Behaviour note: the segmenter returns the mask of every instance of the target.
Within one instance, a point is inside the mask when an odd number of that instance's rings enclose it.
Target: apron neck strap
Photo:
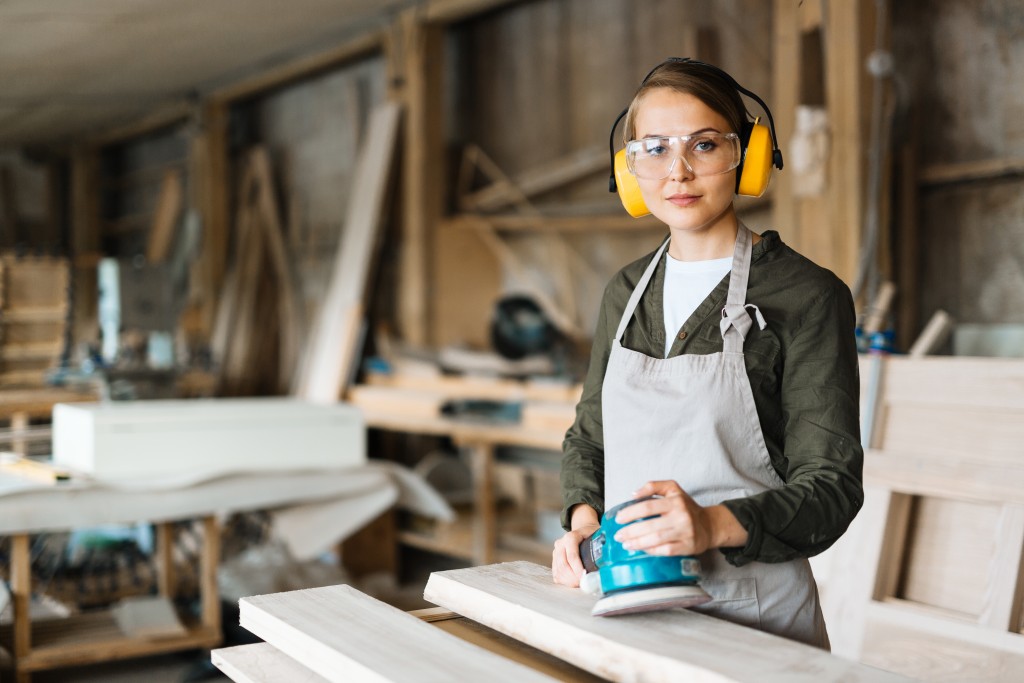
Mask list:
[[[739,222],[726,304],[722,311],[720,326],[723,338],[723,347],[725,352],[741,352],[746,335],[754,323],[747,311],[746,298],[752,251],[752,237],[750,232],[742,222]],[[755,310],[759,326],[762,330],[766,326],[763,318],[756,306],[749,306]]]
[[[635,311],[642,296],[654,274],[658,263],[665,251],[670,241],[669,236],[658,249],[637,285],[634,289],[628,301],[618,326],[615,336],[615,342],[620,342],[625,330]]]

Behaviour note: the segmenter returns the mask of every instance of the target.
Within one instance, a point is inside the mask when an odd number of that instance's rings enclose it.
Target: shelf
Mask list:
[[[474,515],[468,511],[457,511],[456,521],[449,523],[437,523],[432,531],[399,530],[398,535],[399,542],[408,546],[473,562],[477,560],[474,553]],[[547,543],[539,541],[530,535],[530,521],[524,514],[506,511],[498,516],[498,542],[496,550],[500,561],[529,560],[546,564],[550,562],[551,548]]]
[[[220,643],[220,633],[212,628],[191,624],[185,636],[156,639],[133,638],[125,636],[116,623],[112,614],[104,611],[78,615],[63,619],[32,623],[31,650],[27,655],[18,659],[18,670],[25,672],[36,671],[72,665],[87,664],[188,649],[214,647]],[[0,631],[0,642],[8,651],[12,650],[12,628],[6,624]]]

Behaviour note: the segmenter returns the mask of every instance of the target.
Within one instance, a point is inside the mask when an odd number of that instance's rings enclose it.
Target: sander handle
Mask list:
[[[582,563],[587,573],[597,572],[599,568],[598,562],[603,552],[604,538],[604,531],[600,529],[592,535],[586,538],[580,543],[579,552]]]

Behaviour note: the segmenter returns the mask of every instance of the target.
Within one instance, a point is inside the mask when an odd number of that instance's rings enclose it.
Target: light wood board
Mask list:
[[[400,117],[400,105],[390,103],[379,106],[370,116],[369,127],[354,173],[355,179],[345,223],[345,232],[339,244],[331,281],[297,380],[296,395],[311,401],[330,403],[338,402],[347,381],[352,365],[356,360],[358,330],[362,317],[364,293],[369,275],[385,201]]]
[[[240,620],[242,625],[281,651],[330,681],[449,681],[456,680],[502,682],[550,681],[554,680],[439,630],[409,614],[374,599],[349,586],[341,585],[246,598],[240,600]]]
[[[572,663],[599,676],[615,681],[787,681],[899,681],[905,678],[841,659],[818,649],[690,611],[676,610],[617,618],[596,618],[589,615],[595,598],[580,591],[553,584],[549,569],[526,561],[432,573],[424,594],[425,599]]]
[[[238,683],[262,683],[270,681],[278,681],[292,683],[327,683],[328,679],[324,678],[278,650],[267,642],[226,648],[216,649],[211,652],[211,662],[227,676]]]

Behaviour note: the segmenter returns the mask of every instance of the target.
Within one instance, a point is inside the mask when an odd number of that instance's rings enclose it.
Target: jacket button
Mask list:
[[[687,331],[681,331],[678,335],[678,339],[682,340],[686,339],[687,335]]]

